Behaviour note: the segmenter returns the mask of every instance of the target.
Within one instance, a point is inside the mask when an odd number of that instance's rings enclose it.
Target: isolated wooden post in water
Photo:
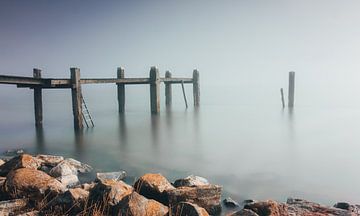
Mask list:
[[[195,69],[193,72],[193,94],[194,102],[194,106],[199,106],[200,104],[200,93],[199,76],[199,72]]]
[[[118,109],[119,113],[124,113],[125,111],[125,84],[118,83],[117,85],[118,97]],[[119,79],[123,79],[125,78],[124,73],[124,68],[119,67],[118,69],[117,67],[117,78]]]
[[[165,96],[166,106],[169,107],[171,106],[172,102],[172,87],[170,82],[165,82]],[[165,76],[165,78],[171,78],[172,76],[172,74],[168,71],[166,71]]]
[[[80,79],[80,69],[76,68],[72,68],[70,69],[71,73],[71,79],[72,89],[71,87],[72,95],[72,102],[74,121],[74,128],[77,129],[82,129],[83,127],[82,105],[82,97]]]
[[[280,89],[281,95],[282,107],[285,108],[285,104],[284,97],[283,88]]]
[[[160,112],[160,81],[159,72],[157,68],[155,67],[151,67],[150,74],[150,94],[151,112],[155,114],[156,114]]]
[[[40,87],[34,87],[34,105],[35,121],[35,125],[38,126],[42,126],[43,119],[42,95],[42,88]],[[41,70],[39,69],[34,68],[33,71],[33,77],[36,78],[41,78]]]
[[[294,107],[294,102],[295,80],[295,72],[289,72],[289,84],[288,101],[288,107]]]

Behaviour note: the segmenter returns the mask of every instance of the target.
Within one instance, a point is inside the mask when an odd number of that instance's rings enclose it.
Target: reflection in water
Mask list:
[[[158,147],[159,139],[159,133],[160,119],[160,115],[153,115],[155,114],[151,115],[151,132],[152,142],[152,146],[157,148]]]
[[[41,153],[44,153],[45,148],[45,144],[44,133],[43,126],[39,126],[35,127],[36,129],[36,141],[37,151]]]
[[[288,118],[289,128],[288,126],[289,130],[289,137],[292,139],[290,140],[294,140],[295,136],[294,121],[294,108],[290,108],[289,106],[288,111]]]
[[[82,153],[84,150],[84,130],[74,130],[75,144],[75,153],[80,159],[82,154]]]
[[[125,148],[127,146],[128,140],[128,134],[126,122],[126,115],[123,113],[119,113],[119,139],[121,147]]]

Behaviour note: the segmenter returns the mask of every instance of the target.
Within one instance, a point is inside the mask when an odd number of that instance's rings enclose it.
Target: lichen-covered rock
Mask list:
[[[36,155],[36,158],[40,160],[41,161],[41,165],[49,166],[53,166],[53,167],[55,166],[64,160],[64,157],[60,156],[50,155],[38,154],[40,155]]]
[[[5,182],[4,189],[5,191],[10,197],[15,198],[29,197],[31,199],[37,200],[41,200],[45,195],[54,196],[66,190],[65,188],[59,181],[52,177],[41,171],[28,168],[19,168],[21,169],[14,170],[9,173]]]
[[[129,185],[121,181],[107,180],[103,180],[105,181],[101,181],[94,186],[90,191],[90,193],[89,197],[90,203],[97,203],[101,205],[109,206],[110,208],[115,206],[122,201],[122,199],[133,192],[133,188]]]
[[[310,215],[319,216],[326,216],[330,215],[339,216],[345,216],[358,215],[350,211],[338,208],[323,206],[317,203],[311,202],[305,200],[299,199],[295,199],[289,198],[287,201],[288,208],[288,212],[293,215],[306,216]]]
[[[117,205],[115,215],[139,216],[164,216],[168,214],[168,207],[154,200],[145,198],[145,197],[135,192],[133,192],[133,193],[125,197],[122,202]]]
[[[64,161],[58,164],[50,170],[49,174],[53,177],[58,177],[70,175],[77,175],[77,169],[73,167],[73,166],[68,163]]]
[[[228,214],[226,215],[228,216],[259,216],[259,215],[252,211],[248,209],[244,209]]]
[[[245,209],[249,209],[256,213],[260,216],[288,216],[289,214],[288,209],[286,204],[276,202],[271,200],[266,200],[268,201],[262,201],[249,204],[245,205],[244,207]]]
[[[209,215],[205,209],[198,206],[198,205],[187,202],[181,202],[172,207],[169,213],[169,216],[190,215],[188,216],[209,216]]]
[[[168,192],[169,200],[169,204],[172,206],[178,203],[183,202],[188,202],[196,204],[201,207],[206,209],[209,214],[214,215],[218,214],[221,210],[221,195],[222,187],[217,185],[202,185],[204,186],[190,187],[180,187],[175,189]]]
[[[96,175],[96,181],[109,180],[111,179],[116,181],[123,180],[126,176],[127,175],[125,171],[120,171],[116,172],[112,172],[98,173]]]
[[[199,186],[208,185],[210,184],[208,180],[202,177],[193,175],[190,175],[185,178],[182,179],[178,179],[174,182],[174,186],[177,187],[184,187],[182,186],[192,187]]]
[[[0,176],[6,176],[10,171],[15,170],[20,168],[24,168],[37,169],[41,166],[41,161],[35,158],[30,155],[26,154],[22,154],[13,158],[2,165],[0,167]]]
[[[158,201],[164,204],[164,205],[168,205],[169,201],[168,196],[168,192],[175,189],[171,184],[165,177],[160,174],[155,174],[149,173],[142,176],[136,181],[134,185],[135,191],[144,196],[150,199],[153,199]]]
[[[28,204],[28,200],[26,199],[14,199],[12,200],[0,201],[0,215],[8,215],[8,214],[17,212],[24,209]]]
[[[230,197],[228,197],[224,199],[223,202],[225,206],[230,208],[234,208],[239,206],[239,204]]]

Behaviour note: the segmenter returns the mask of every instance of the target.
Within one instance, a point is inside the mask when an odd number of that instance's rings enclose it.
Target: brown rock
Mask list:
[[[166,205],[168,205],[169,201],[168,200],[168,192],[175,189],[171,184],[165,177],[160,174],[154,174],[150,173],[144,175],[137,180],[134,185],[135,191],[144,196],[150,199],[153,199],[158,201]]]
[[[259,215],[252,211],[248,209],[243,209],[229,214],[226,216],[259,216]]]
[[[106,205],[112,207],[116,206],[116,205],[122,201],[122,199],[133,192],[133,188],[131,186],[127,184],[122,181],[108,180],[104,180],[95,185],[95,187],[90,190],[90,193],[89,197],[90,203],[98,203],[102,205]]]
[[[177,187],[185,187],[183,186],[192,187],[199,186],[208,185],[210,184],[208,180],[202,177],[193,175],[190,175],[185,178],[181,179],[177,179],[174,183],[174,186]]]
[[[180,202],[171,208],[171,210],[169,214],[169,216],[170,216],[189,215],[190,216],[209,216],[209,215],[205,209],[198,206],[198,205],[187,202]]]
[[[83,189],[79,188],[73,188],[75,189],[70,189],[56,198],[52,205],[61,205],[63,210],[67,211],[68,213],[72,215],[76,215],[78,213],[83,210],[88,200],[89,194],[89,192]]]
[[[94,188],[97,184],[93,182],[89,183],[85,183],[80,185],[79,187],[87,191],[89,191]]]
[[[12,170],[18,169],[21,168],[28,168],[33,169],[35,170],[39,168],[41,164],[41,161],[35,158],[30,155],[26,154],[22,154],[13,158],[7,162],[0,166],[0,176],[5,176]]]
[[[13,213],[19,211],[23,209],[27,206],[28,202],[28,200],[26,199],[14,199],[12,200],[1,201],[0,204],[0,215],[6,215],[10,213]]]
[[[138,216],[164,216],[168,214],[168,207],[154,200],[145,198],[145,197],[135,192],[133,192],[133,193],[125,197],[123,201],[118,205],[116,211],[116,215]]]
[[[11,171],[7,176],[4,187],[5,191],[10,197],[15,198],[29,197],[29,198],[38,200],[43,198],[47,194],[51,195],[50,196],[59,194],[65,190],[64,186],[58,181],[52,177],[41,171],[28,168],[21,168],[16,170]]]
[[[274,201],[270,200],[265,201],[257,202],[245,205],[244,209],[249,209],[256,213],[260,216],[288,216],[289,214],[286,204],[278,203]]]
[[[35,157],[41,161],[41,165],[49,166],[53,166],[53,167],[55,166],[64,160],[65,159],[61,156],[50,155],[46,155],[40,154]]]
[[[36,211],[31,211],[22,213],[17,215],[18,216],[36,216],[40,215],[39,212],[40,211],[38,211],[34,210]]]
[[[221,211],[221,195],[222,187],[217,185],[202,185],[204,186],[190,187],[180,187],[175,189],[168,192],[169,198],[169,205],[175,205],[181,202],[189,202],[197,205],[203,208],[205,208],[208,213],[216,215]]]

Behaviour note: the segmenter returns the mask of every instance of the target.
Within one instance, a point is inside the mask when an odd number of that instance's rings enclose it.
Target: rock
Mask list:
[[[89,197],[90,203],[98,203],[102,205],[106,205],[110,207],[111,208],[115,206],[122,201],[123,198],[129,195],[133,192],[133,188],[129,185],[121,181],[107,180],[103,180],[105,181],[101,181],[94,186],[90,191]]]
[[[190,187],[180,187],[175,189],[168,192],[169,201],[169,205],[175,205],[181,202],[189,202],[197,205],[201,207],[206,209],[209,214],[214,215],[218,214],[221,210],[221,195],[222,187],[217,185],[202,185],[204,186]]]
[[[12,199],[14,200],[10,200],[2,201],[0,203],[0,215],[5,215],[11,213],[17,212],[25,208],[28,204],[28,199]]]
[[[50,170],[49,174],[53,177],[58,177],[70,175],[77,175],[78,172],[77,169],[72,166],[68,163],[64,161],[63,161]]]
[[[16,156],[24,153],[24,150],[22,149],[15,149],[11,150],[6,150],[8,151],[4,152],[4,155],[9,156]]]
[[[80,182],[77,175],[71,174],[72,175],[68,175],[57,177],[56,179],[61,182],[64,186],[69,188],[70,187],[76,186],[76,185],[80,184]]]
[[[73,188],[75,189],[70,189],[57,197],[56,198],[52,205],[62,206],[62,209],[69,210],[69,214],[71,215],[75,215],[84,209],[85,206],[88,200],[89,194],[89,192],[83,189],[79,188]]]
[[[135,191],[144,196],[150,199],[153,199],[158,201],[164,204],[164,205],[168,205],[169,202],[168,197],[168,191],[174,190],[175,189],[171,184],[165,177],[160,174],[155,174],[149,173],[144,175],[137,180],[134,185]]]
[[[81,185],[80,184],[80,188],[85,189],[83,190],[89,191],[95,187],[96,185],[97,184],[93,182],[91,183],[85,183]]]
[[[344,202],[339,202],[335,204],[334,207],[337,208],[349,211],[354,213],[358,215],[360,215],[360,206],[358,205],[352,205],[348,203]]]
[[[252,211],[248,209],[243,209],[229,214],[226,216],[259,216],[259,215]]]
[[[339,216],[343,216],[356,215],[350,211],[341,209],[339,208],[329,207],[323,206],[317,203],[311,202],[305,200],[299,199],[294,199],[290,198],[287,200],[288,210],[290,214],[291,214],[303,216],[311,215],[322,216],[332,215]]]
[[[96,181],[107,180],[111,179],[116,181],[123,180],[126,176],[127,175],[125,171],[121,171],[117,172],[113,172],[97,173],[96,176]]]
[[[251,199],[247,199],[242,202],[244,204],[242,205],[250,204],[255,202],[259,202],[256,200]]]
[[[138,216],[163,216],[168,215],[168,207],[154,200],[145,198],[145,197],[135,192],[133,192],[133,193],[125,197],[123,201],[117,205],[116,212],[115,216],[116,215]]]
[[[210,184],[207,179],[204,178],[199,176],[197,176],[191,175],[187,177],[182,179],[179,179],[174,182],[174,186],[176,187],[180,187],[184,186],[191,187],[199,186],[208,185]]]
[[[0,166],[4,164],[6,162],[4,160],[0,159]]]
[[[92,167],[91,166],[80,162],[76,160],[71,158],[68,158],[63,161],[64,162],[71,166],[75,169],[80,173],[86,173],[91,171],[92,169]]]
[[[39,160],[35,158],[30,155],[26,154],[22,154],[13,158],[2,165],[0,167],[0,176],[5,176],[12,170],[18,169],[21,168],[26,168],[35,169],[35,170],[39,168],[41,164],[40,160]]]
[[[49,155],[38,154],[40,155],[38,155],[35,157],[41,161],[41,165],[44,166],[44,165],[46,166],[50,166],[54,167],[55,166],[64,160],[65,159],[61,156]]]
[[[41,171],[28,168],[19,168],[21,169],[14,170],[9,173],[5,182],[4,189],[5,191],[10,197],[15,198],[29,197],[31,199],[35,200],[39,200],[43,199],[45,195],[49,195],[49,197],[54,196],[64,191],[65,191],[65,187],[58,181],[52,177]]]
[[[223,201],[223,202],[226,207],[235,208],[233,207],[237,207],[240,205],[230,197],[227,198],[226,197]]]
[[[187,202],[180,202],[171,208],[171,210],[169,214],[169,216],[178,216],[182,215],[197,216],[209,216],[209,215],[205,209],[198,206],[198,205]]]
[[[262,201],[248,204],[243,207],[246,209],[247,209],[251,210],[256,213],[260,216],[285,216],[289,215],[288,208],[287,210],[287,205],[282,203],[278,203],[274,201],[270,200],[266,200],[268,201]]]
[[[31,211],[19,214],[16,216],[36,216],[40,215],[39,212],[40,211],[33,210],[35,211]]]

